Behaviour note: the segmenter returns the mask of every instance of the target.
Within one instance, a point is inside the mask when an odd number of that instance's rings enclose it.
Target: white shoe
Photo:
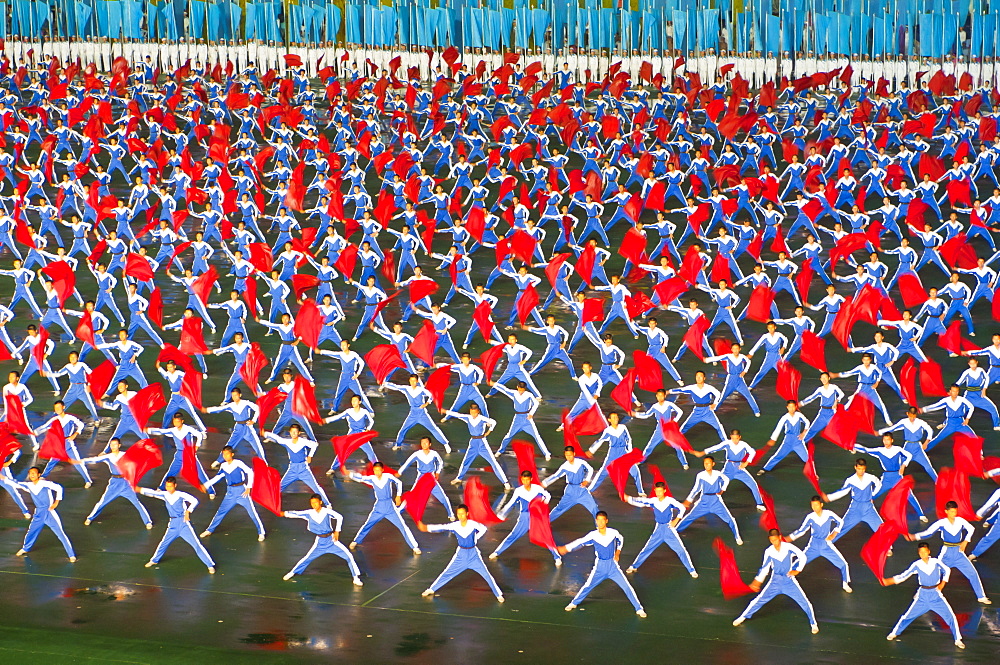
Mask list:
[[[74,563],[77,561],[77,557],[73,556],[71,557],[68,558],[68,559],[70,563]]]
[[[450,446],[446,445],[445,446],[445,450],[446,454],[451,454],[452,451]]]
[[[734,626],[740,626],[745,620],[743,617],[739,617],[733,621],[732,624]]]
[[[364,585],[363,584],[362,580],[358,577],[354,577],[352,580],[353,585],[357,587],[361,587]]]
[[[816,635],[819,631],[819,627],[816,623],[811,626],[811,633]]]
[[[144,526],[147,530],[151,530],[153,528],[153,524],[152,523],[148,523]]]
[[[978,598],[977,601],[981,604],[987,605],[991,605],[993,603],[992,602],[989,598],[984,596],[985,597]]]
[[[756,413],[755,412],[754,417],[759,418],[761,417],[761,415],[760,413]]]
[[[144,564],[144,567],[149,568],[153,567],[154,566],[158,563],[151,560]]]
[[[686,470],[685,471],[689,469],[689,465],[685,464],[683,465],[682,466],[682,470]]]
[[[886,640],[889,641],[894,641],[897,637],[896,633],[891,633],[886,636]]]
[[[922,515],[918,518],[921,523],[926,523],[928,522],[928,518],[924,515]]]
[[[570,603],[563,609],[568,612],[573,610],[577,608],[577,605]]]
[[[85,489],[87,489],[91,488],[92,484],[91,482],[86,482],[84,486]]]
[[[960,640],[956,640],[955,642],[955,646],[960,649],[965,649],[964,641]]]
[[[20,549],[16,554],[15,556],[21,557],[26,555],[27,553],[27,551],[23,549]]]
[[[736,538],[735,542],[737,546],[741,546],[744,544],[742,539],[738,538]]]
[[[89,519],[85,519],[84,524],[86,526],[87,526],[91,525],[92,521]]]
[[[502,595],[496,597],[498,603],[504,603],[505,601],[505,597]]]
[[[628,574],[632,574],[636,572],[638,570],[634,567],[630,567],[625,571],[627,575]]]
[[[415,555],[419,555],[423,552],[419,549],[421,548],[414,548],[411,552]]]
[[[260,533],[259,535],[258,533],[258,542],[263,542],[265,539],[265,535],[264,533]]]
[[[762,505],[757,505],[755,509],[759,512],[766,512],[766,506]]]
[[[294,577],[294,573],[293,572],[289,572],[284,575],[282,579],[285,581],[287,581],[293,578]]]
[[[544,459],[545,459],[546,462],[552,461],[550,460],[552,459],[550,454],[546,454]]]
[[[993,430],[996,431],[1000,431],[1000,427],[994,427]]]
[[[208,537],[212,535],[211,531],[206,530],[199,535],[199,538],[204,538]]]
[[[490,560],[496,560],[498,557],[498,555],[495,551],[488,556],[489,561]]]
[[[429,597],[433,596],[435,592],[432,590],[428,588],[422,592],[421,596],[425,597]]]
[[[357,548],[358,544],[356,542],[352,541],[349,545],[349,549],[353,550]]]
[[[641,618],[646,618],[647,616],[646,612],[641,609],[636,611],[636,615]]]
[[[509,483],[505,483],[503,486],[503,488],[505,492],[509,492],[512,491],[512,487]]]
[[[694,571],[690,573],[690,575],[693,579],[697,579],[699,576],[698,572],[696,571]]]
[[[462,482],[462,480],[458,478],[456,478],[452,480],[450,484],[453,485],[460,485]]]
[[[563,561],[560,556],[560,558],[556,558],[554,561],[554,564],[557,568],[562,566],[563,565]]]
[[[844,582],[843,581],[842,588],[846,593],[851,593],[854,591],[853,590],[849,584],[850,583]]]
[[[214,575],[216,571],[216,568],[213,566],[209,566],[207,569],[208,573]]]

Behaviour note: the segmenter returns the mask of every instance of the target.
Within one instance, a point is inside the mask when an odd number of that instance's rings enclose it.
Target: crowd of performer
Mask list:
[[[918,577],[919,591],[888,639],[926,611],[938,612],[963,648],[957,620],[941,590],[957,570],[982,604],[991,604],[976,568],[1000,535],[1000,489],[973,512],[970,491],[985,492],[1000,469],[989,454],[1000,418],[989,388],[1000,379],[1000,334],[980,349],[1000,313],[994,300],[1000,209],[998,95],[989,75],[946,66],[905,74],[850,62],[781,74],[768,59],[762,72],[725,61],[602,54],[580,72],[579,60],[434,52],[376,62],[361,50],[287,53],[259,68],[251,58],[115,57],[102,65],[42,57],[18,45],[3,62],[0,241],[10,304],[0,308],[0,341],[7,356],[1,486],[30,524],[19,555],[32,554],[46,525],[77,558],[57,508],[65,493],[90,489],[92,468],[108,472],[108,485],[83,524],[111,522],[101,514],[115,498],[130,501],[148,530],[157,525],[141,496],[165,502],[166,533],[146,566],[158,565],[174,539],[185,539],[211,573],[217,566],[205,544],[234,507],[245,510],[261,541],[267,534],[257,504],[305,522],[316,542],[284,578],[300,575],[322,553],[344,558],[355,586],[364,576],[352,554],[384,519],[420,555],[419,532],[454,534],[457,553],[426,595],[467,569],[479,573],[500,602],[505,598],[476,542],[516,512],[515,524],[488,559],[496,559],[526,535],[559,564],[576,549],[593,547],[595,569],[565,610],[573,610],[603,580],[618,583],[640,617],[646,613],[630,578],[662,543],[672,549],[693,578],[699,575],[681,534],[705,515],[721,518],[740,547],[746,539],[723,498],[735,480],[750,491],[770,542],[738,626],[777,594],[788,594],[802,607],[815,634],[820,623],[796,576],[816,557],[839,568],[844,592],[852,593],[850,566],[835,542],[863,522],[874,532],[862,556],[877,571],[898,539],[919,541],[918,559],[883,585]],[[791,455],[805,463],[804,521],[790,534],[777,529],[767,486]],[[337,493],[313,468],[329,460],[320,427],[337,451],[328,472],[369,487],[372,513],[345,546]],[[621,500],[652,512],[653,534],[625,571],[618,565],[625,543],[601,506]],[[536,414],[556,410],[545,396],[565,375],[580,389],[558,432],[539,426]],[[550,522],[576,506],[594,516],[595,530],[562,546],[552,537]],[[673,497],[651,458],[691,471],[691,488],[683,502]],[[75,441],[114,412],[112,436],[84,457]],[[834,445],[855,453],[845,468],[815,468],[814,447]],[[403,402],[409,409],[396,436],[378,436],[380,413]],[[744,441],[738,427],[743,418],[759,418],[774,431],[761,446]],[[220,406],[205,400],[200,385],[224,364],[228,380]],[[377,442],[415,449],[396,471],[378,459]],[[858,358],[855,368],[828,371],[824,349],[836,344]],[[33,415],[34,394],[48,389],[59,398],[44,419]],[[180,319],[163,319],[164,292],[187,298]],[[222,450],[208,449],[206,421],[232,431]],[[422,517],[430,496],[445,508],[447,524],[425,524]],[[332,399],[316,401],[319,372],[338,376]],[[778,392],[786,412],[761,411],[761,394]],[[934,489],[938,506],[920,506],[913,483]],[[935,343],[955,359],[943,368],[926,354]],[[824,493],[819,477],[847,476],[838,489]],[[629,336],[641,342],[629,357],[615,342]],[[732,553],[720,539],[717,548],[725,574]],[[505,494],[494,514],[487,484]],[[546,343],[540,356],[523,343],[536,336]],[[644,446],[632,441],[639,428],[652,432]],[[161,449],[174,453],[160,477]],[[706,370],[686,371],[695,356]],[[843,516],[831,509],[846,496]]]

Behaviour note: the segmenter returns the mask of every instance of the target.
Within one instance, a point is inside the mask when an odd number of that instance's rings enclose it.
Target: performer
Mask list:
[[[633,574],[660,545],[665,544],[673,550],[693,578],[697,578],[698,574],[684,545],[675,529],[686,511],[684,506],[668,495],[665,482],[655,482],[653,489],[654,496],[649,498],[634,498],[627,495],[623,499],[632,506],[653,508],[655,527],[646,543],[626,573]]]
[[[343,518],[341,514],[328,507],[320,495],[314,494],[309,498],[310,510],[282,511],[282,517],[306,520],[309,532],[315,535],[314,543],[306,554],[282,579],[286,581],[305,572],[310,563],[324,554],[332,554],[345,560],[351,572],[354,586],[359,587],[363,586],[360,570],[351,552],[339,540]]]
[[[943,545],[938,560],[947,567],[958,569],[969,581],[980,603],[986,605],[992,604],[986,594],[978,572],[965,551],[970,542],[975,529],[968,521],[958,516],[958,504],[954,501],[948,501],[945,505],[945,517],[938,520],[921,532],[907,535],[907,539],[912,541],[925,538],[936,533],[940,533]]]
[[[566,486],[560,501],[550,513],[551,522],[574,506],[579,505],[587,509],[593,517],[599,509],[593,497],[590,484],[594,474],[593,467],[584,460],[576,458],[576,449],[572,446],[565,446],[564,451],[565,460],[555,472],[542,481],[542,487],[547,489],[559,479],[565,477],[566,481]]]
[[[421,595],[427,597],[434,596],[437,591],[450,581],[466,570],[476,572],[485,580],[498,602],[503,603],[505,599],[501,590],[486,566],[477,544],[479,539],[487,532],[487,528],[482,524],[469,519],[468,508],[464,503],[455,508],[456,520],[448,524],[427,525],[419,521],[417,525],[422,532],[439,533],[449,532],[454,534],[457,542],[456,552],[445,569]]]
[[[845,592],[851,593],[849,564],[833,543],[841,528],[843,520],[833,512],[825,509],[823,501],[820,496],[813,496],[810,502],[811,512],[807,514],[799,528],[784,538],[788,542],[793,542],[808,532],[810,536],[804,554],[806,560],[804,565],[819,557],[825,558],[840,570],[842,578],[842,587]]]
[[[733,534],[737,545],[743,544],[738,527],[722,497],[728,486],[729,480],[726,476],[715,470],[715,460],[713,456],[707,455],[702,459],[704,470],[698,473],[691,491],[683,503],[688,512],[681,521],[677,528],[678,532],[684,531],[697,519],[704,515],[713,514],[729,526]]]
[[[421,551],[414,537],[403,520],[399,507],[402,491],[402,482],[395,476],[385,472],[383,463],[375,462],[372,466],[372,475],[367,475],[351,472],[346,476],[350,479],[371,486],[375,496],[375,503],[368,517],[349,546],[353,550],[364,541],[371,529],[379,522],[383,520],[389,521],[399,530],[407,544],[411,548],[414,555],[420,555]]]
[[[91,511],[85,520],[84,525],[89,526],[110,502],[117,498],[123,498],[131,503],[135,507],[147,530],[152,529],[153,523],[147,510],[138,498],[137,493],[125,478],[117,464],[126,452],[121,449],[121,439],[113,438],[108,441],[108,451],[99,455],[80,459],[71,463],[88,464],[106,463],[111,475],[106,489],[101,498]]]
[[[27,472],[27,482],[20,482],[16,484],[16,488],[27,493],[31,496],[34,506],[29,526],[21,549],[17,552],[16,556],[25,556],[32,550],[43,528],[47,525],[61,542],[71,563],[76,562],[77,558],[71,543],[62,525],[60,517],[56,511],[63,497],[63,486],[44,479],[39,468],[33,466]]]
[[[171,543],[179,537],[188,543],[211,574],[216,573],[215,562],[197,537],[190,521],[190,515],[199,503],[195,497],[185,492],[178,491],[176,477],[170,476],[165,479],[163,490],[144,488],[140,488],[139,494],[164,501],[169,518],[167,529],[152,557],[144,566],[148,568],[158,564]]]
[[[892,641],[917,618],[928,612],[934,612],[945,622],[952,633],[956,647],[964,650],[965,646],[961,638],[958,622],[952,609],[943,595],[942,590],[949,580],[950,568],[938,559],[930,556],[930,545],[925,542],[920,542],[917,547],[919,559],[901,573],[882,580],[883,585],[888,586],[901,583],[917,574],[919,587],[913,601],[887,636],[887,640]]]
[[[204,484],[205,491],[224,478],[226,483],[226,493],[220,504],[216,513],[206,530],[200,534],[201,539],[211,535],[218,527],[226,515],[235,507],[239,505],[246,511],[257,530],[259,543],[265,540],[265,529],[250,495],[254,480],[254,474],[251,468],[241,461],[235,459],[235,450],[227,444],[222,450],[223,461],[219,467],[219,472]]]
[[[805,613],[810,623],[811,631],[814,635],[820,631],[813,608],[798,582],[796,578],[807,562],[806,556],[800,549],[784,541],[778,529],[771,529],[768,533],[768,538],[771,544],[765,551],[762,567],[750,586],[755,592],[759,592],[739,617],[733,621],[733,626],[739,626],[775,597],[783,594],[793,599]],[[769,573],[770,577],[765,586],[764,582]]]
[[[489,555],[489,559],[494,560],[518,540],[528,534],[531,518],[529,509],[531,502],[537,498],[548,504],[551,499],[550,493],[541,486],[533,482],[532,472],[525,470],[520,475],[520,486],[516,488],[509,499],[497,512],[498,517],[504,519],[510,510],[516,505],[519,509],[518,517],[514,527],[495,550]],[[562,566],[562,559],[558,551],[553,548],[552,553],[556,567]]]
[[[608,527],[608,514],[600,510],[595,516],[596,529],[582,537],[558,548],[559,554],[565,554],[585,546],[593,546],[595,553],[595,564],[585,584],[577,593],[565,609],[569,611],[575,610],[597,585],[606,580],[614,581],[623,591],[635,609],[635,614],[642,618],[647,616],[634,590],[618,564],[625,539],[617,530]]]

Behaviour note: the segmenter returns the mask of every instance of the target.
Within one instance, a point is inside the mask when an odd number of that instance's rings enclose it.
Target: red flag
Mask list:
[[[892,524],[899,533],[907,533],[908,529],[906,513],[909,495],[914,485],[914,478],[907,474],[891,489],[887,493],[880,509],[880,514],[885,522]]]
[[[921,304],[928,299],[928,294],[924,289],[918,276],[914,273],[904,273],[898,278],[897,283],[905,308],[911,308]]]
[[[405,368],[406,364],[403,360],[397,347],[391,344],[382,344],[374,347],[364,356],[365,362],[375,378],[377,383],[381,385],[391,374],[394,370]]]
[[[337,458],[343,468],[350,455],[357,450],[363,445],[371,441],[378,436],[378,432],[373,430],[372,430],[345,435],[332,437],[331,441]]]
[[[162,295],[159,287],[155,287],[152,291],[148,300],[147,314],[151,322],[162,328],[163,316],[163,308]]]
[[[188,483],[194,487],[202,491],[206,491],[202,484],[200,475],[198,471],[199,467],[194,444],[187,439],[182,442],[183,447],[182,454],[182,467],[179,475]]]
[[[269,416],[276,406],[282,403],[287,399],[287,395],[277,387],[274,387],[264,395],[260,396],[257,402],[259,413],[257,424],[262,432]]]
[[[803,474],[813,487],[817,495],[823,495],[819,482],[819,478],[816,470],[815,461],[815,446],[810,441],[807,445],[808,455],[807,460],[803,468]]]
[[[491,382],[493,372],[502,355],[507,344],[497,344],[482,354],[479,359],[479,364],[484,370],[486,380]]]
[[[429,499],[432,491],[437,483],[434,474],[430,473],[425,473],[420,476],[412,489],[402,493],[401,499],[407,511],[416,522],[421,522]]]
[[[128,406],[140,430],[145,431],[149,420],[152,415],[166,406],[166,401],[163,394],[162,386],[158,383],[154,383],[136,392],[129,402]]]
[[[573,418],[572,423],[572,428],[576,435],[587,436],[598,435],[602,433],[608,424],[602,413],[599,405],[596,402],[587,409]]]
[[[754,592],[750,586],[744,583],[740,574],[733,551],[725,545],[721,538],[717,537],[713,542],[713,548],[720,560],[720,583],[723,595],[726,600],[731,600]]]
[[[530,502],[529,507],[530,524],[529,527],[529,539],[532,544],[552,550],[557,548],[552,532],[549,514],[550,510],[548,505],[541,497],[537,497]]]
[[[53,288],[56,292],[58,296],[59,306],[63,307],[75,288],[75,274],[73,270],[66,261],[61,260],[50,263],[42,269],[42,273],[46,275],[51,279]]]
[[[950,501],[955,501],[958,505],[958,516],[970,521],[978,519],[971,505],[969,476],[957,470],[945,467],[940,470],[935,486],[935,505],[938,518],[945,517],[945,505]]]
[[[425,387],[431,394],[435,405],[439,412],[443,410],[445,392],[450,385],[452,373],[450,364],[446,364],[434,370],[427,378],[425,382]]]
[[[320,415],[316,399],[314,387],[310,385],[308,381],[301,376],[295,376],[294,385],[292,392],[290,406],[292,413],[302,418],[320,424],[324,423]]]
[[[746,318],[760,322],[765,322],[771,319],[771,307],[775,298],[775,293],[767,286],[762,284],[754,288],[749,299],[746,311]]]
[[[250,491],[250,497],[255,501],[278,516],[282,516],[280,484],[281,484],[281,473],[276,469],[267,465],[262,458],[255,456],[252,461],[252,469],[254,476],[254,481]]]
[[[899,382],[904,401],[911,406],[918,406],[917,399],[917,367],[913,357],[908,357],[900,371]]]
[[[683,343],[701,360],[705,359],[703,344],[705,333],[711,325],[709,320],[703,315],[691,325],[683,338]]]
[[[29,436],[33,433],[27,422],[22,402],[19,396],[14,394],[8,394],[5,398],[5,402],[6,410],[5,411],[7,428],[12,432]]]
[[[859,430],[874,435],[877,433],[874,425],[874,418],[875,410],[874,405],[871,400],[864,395],[859,393],[853,396],[846,411],[854,417],[856,425]]]
[[[75,332],[77,338],[93,347],[97,346],[91,312],[88,310],[84,310]]]
[[[539,304],[540,299],[534,284],[529,284],[522,292],[520,297],[516,300],[516,307],[519,323],[523,326],[531,312]]]
[[[38,452],[38,457],[46,459],[54,459],[66,462],[70,459],[66,449],[66,439],[64,429],[61,423],[56,419],[50,427],[42,443]]]
[[[759,524],[764,531],[768,532],[772,529],[780,530],[776,515],[775,507],[773,497],[761,488],[759,489],[761,496],[763,505],[765,506],[765,511],[759,516]]]
[[[609,478],[612,482],[617,490],[620,498],[624,499],[626,483],[631,470],[636,464],[643,462],[643,452],[639,449],[634,449],[629,452],[619,457],[607,465],[606,470]]]
[[[429,279],[419,279],[410,283],[408,287],[408,291],[411,303],[416,303],[426,297],[436,293],[439,287],[436,281]]]
[[[116,464],[122,475],[135,490],[146,473],[162,464],[162,454],[159,447],[150,439],[142,439],[130,446]]]
[[[516,440],[512,444],[512,449],[515,454],[518,465],[518,476],[525,471],[530,471],[532,474],[532,482],[539,483],[539,479],[536,466],[534,461],[535,453],[534,445],[528,442]]]
[[[637,381],[640,389],[647,391],[654,392],[663,387],[662,366],[652,357],[645,352],[637,349],[633,351],[633,362]]]
[[[130,253],[126,255],[125,274],[138,280],[144,282],[153,280],[154,274],[149,262],[144,256],[134,253]]]
[[[203,304],[207,304],[211,290],[214,285],[218,280],[218,274],[214,266],[209,266],[208,270],[196,278],[191,286],[191,290],[199,299]]]
[[[31,355],[40,370],[44,367],[45,357],[47,350],[46,348],[49,340],[49,335],[45,327],[39,327],[38,334],[39,341],[31,348]]]
[[[464,502],[468,509],[469,518],[484,525],[496,524],[502,521],[493,510],[489,498],[489,488],[476,476],[472,476],[466,483],[464,489]]]
[[[485,300],[477,305],[473,313],[473,319],[482,334],[484,341],[489,341],[492,335],[495,325],[492,319],[492,308],[489,302]]]
[[[593,245],[588,243],[577,259],[574,269],[578,275],[588,286],[592,286],[592,275],[595,262],[596,253]]]
[[[827,366],[825,360],[825,348],[826,340],[810,331],[804,331],[802,334],[802,342],[800,352],[800,357],[803,362],[821,371],[827,371]]]
[[[603,321],[604,317],[604,302],[602,298],[585,298],[583,305],[581,320],[582,324],[598,321]]]
[[[983,451],[984,438],[961,433],[954,433],[953,438],[953,451],[955,463],[954,471],[979,478],[984,474],[983,466],[984,462]]]
[[[920,363],[919,368],[920,387],[923,394],[928,397],[943,397],[949,395],[944,385],[941,370],[941,366],[935,361],[929,359]]]
[[[437,342],[437,333],[433,323],[429,320],[424,320],[420,330],[414,337],[412,342],[408,348],[408,352],[423,360],[428,366],[433,366],[434,353]]]
[[[837,404],[834,415],[821,433],[822,436],[832,443],[849,451],[853,451],[859,429],[855,417],[840,404]]]
[[[961,353],[962,349],[961,320],[954,320],[948,327],[945,333],[939,334],[938,339],[939,346],[950,353],[957,355]]]
[[[865,544],[861,550],[861,556],[882,585],[885,577],[884,571],[886,557],[899,535],[895,525],[889,522],[884,522]]]
[[[264,353],[259,343],[254,342],[244,362],[239,371],[242,379],[254,392],[255,396],[259,394],[259,377],[262,370],[269,362],[267,355]]]
[[[779,361],[777,365],[777,376],[776,391],[780,397],[786,400],[792,400],[798,403],[799,388],[801,381],[802,375],[794,366],[787,362],[783,361]]]
[[[107,394],[111,381],[117,371],[117,367],[111,360],[106,360],[91,371],[88,378],[89,390],[94,401],[100,401],[103,396]]]
[[[303,301],[295,318],[294,325],[294,333],[302,340],[305,345],[314,350],[318,348],[319,340],[324,322],[324,318],[318,307],[313,299],[309,298]]]
[[[183,318],[181,332],[179,340],[179,348],[182,353],[189,356],[194,355],[205,355],[211,353],[204,340],[203,327],[203,323],[202,319],[196,316],[192,316]]]
[[[628,370],[621,381],[615,386],[610,395],[613,400],[625,411],[630,415],[633,413],[632,408],[635,399],[633,393],[634,387],[636,380],[636,370],[633,368]]]
[[[564,447],[569,446],[575,449],[576,455],[582,458],[592,458],[591,454],[583,449],[577,437],[577,433],[569,417],[569,410],[564,408],[561,414],[561,419]]]
[[[666,444],[674,448],[687,452],[693,452],[693,448],[686,437],[680,430],[679,424],[675,421],[671,420],[661,422],[660,426],[662,435]]]
[[[668,305],[688,290],[688,284],[682,279],[675,276],[657,284],[654,288],[655,293],[659,297],[661,304]]]

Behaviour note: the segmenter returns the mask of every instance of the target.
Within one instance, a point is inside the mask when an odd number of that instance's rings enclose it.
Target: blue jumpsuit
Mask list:
[[[747,620],[772,599],[783,594],[795,601],[806,614],[812,627],[818,624],[811,604],[794,576],[788,575],[792,571],[801,571],[807,560],[803,552],[790,543],[782,543],[780,551],[771,546],[765,551],[763,564],[755,579],[761,583],[770,571],[771,576],[768,581],[739,617]]]
[[[615,559],[616,552],[623,548],[624,541],[623,537],[616,529],[606,528],[605,533],[595,530],[583,537],[567,544],[566,549],[570,551],[586,546],[593,546],[596,556],[594,566],[589,575],[585,584],[577,593],[570,603],[575,606],[579,605],[602,581],[609,580],[615,582],[623,591],[638,613],[644,610],[634,590]]]
[[[891,635],[897,635],[907,628],[915,619],[928,612],[934,612],[946,623],[956,641],[962,639],[956,616],[942,593],[937,587],[942,582],[947,582],[950,576],[950,568],[938,559],[930,557],[926,563],[921,560],[917,560],[901,573],[892,578],[898,584],[917,574],[919,587],[912,602],[891,631]]]
[[[332,554],[345,560],[355,580],[360,577],[360,570],[350,550],[341,543],[338,539],[334,539],[333,534],[340,532],[343,520],[341,514],[327,507],[322,507],[318,510],[285,511],[284,516],[290,518],[305,519],[307,523],[309,532],[315,535],[314,543],[306,554],[291,570],[291,574],[296,575],[303,574],[311,562],[324,554]]]
[[[58,514],[50,507],[57,501],[61,501],[63,496],[63,490],[62,486],[47,480],[41,479],[36,482],[17,482],[17,488],[30,494],[35,505],[22,548],[26,552],[30,552],[43,528],[47,526],[53,531],[62,544],[69,558],[75,558],[75,552],[63,528]]]
[[[486,526],[468,519],[465,524],[455,521],[448,524],[434,525],[427,525],[428,532],[439,533],[449,532],[455,535],[457,543],[456,552],[445,569],[428,588],[431,591],[436,591],[463,572],[469,570],[477,573],[485,580],[491,590],[497,598],[502,598],[502,592],[486,566],[481,553],[477,545],[478,540],[487,532]]]
[[[403,520],[400,510],[394,503],[394,497],[402,493],[402,482],[397,478],[389,474],[383,474],[381,478],[371,475],[366,476],[353,472],[349,476],[354,480],[369,485],[373,490],[375,497],[375,502],[371,512],[355,537],[354,542],[360,545],[374,526],[382,520],[387,520],[399,530],[410,549],[418,549],[417,542]]]
[[[219,472],[205,483],[206,489],[221,480],[225,480],[226,492],[215,515],[206,530],[211,533],[217,529],[226,515],[236,506],[241,506],[246,511],[261,537],[265,534],[264,527],[252,499],[244,494],[252,488],[254,480],[253,471],[244,463],[235,459],[231,462],[222,462],[219,467]]]
[[[199,502],[193,495],[180,491],[168,492],[164,490],[156,490],[141,488],[140,493],[145,496],[161,499],[165,503],[169,518],[168,527],[163,537],[150,560],[154,564],[160,561],[171,543],[179,537],[189,544],[203,564],[210,568],[214,568],[215,562],[197,537],[190,521],[185,520],[185,513],[190,513],[196,508]]]
[[[850,584],[850,572],[848,563],[839,550],[828,538],[834,532],[840,530],[843,522],[840,517],[831,511],[824,509],[819,516],[814,512],[810,512],[804,519],[800,527],[787,536],[792,542],[808,532],[810,537],[804,552],[806,559],[806,564],[819,557],[825,558],[840,570],[843,584]]]
[[[828,500],[832,502],[850,493],[851,499],[848,509],[844,515],[839,534],[833,541],[836,542],[857,525],[863,522],[869,526],[873,532],[878,530],[883,522],[873,503],[873,497],[879,493],[882,485],[880,479],[865,472],[860,478],[855,473],[846,479],[841,489],[828,495]]]
[[[670,524],[675,518],[682,517],[685,511],[684,506],[671,497],[665,495],[662,499],[654,497],[644,498],[629,498],[628,502],[633,506],[652,508],[655,520],[655,527],[648,540],[631,565],[631,569],[638,569],[659,546],[665,544],[676,553],[681,562],[692,575],[696,574],[691,558],[675,528]]]
[[[695,483],[687,498],[688,503],[697,500],[676,528],[678,532],[683,531],[703,515],[714,514],[729,526],[737,542],[741,542],[738,526],[724,502],[721,496],[728,486],[730,480],[722,473],[713,470],[712,472],[702,471],[697,474]]]

